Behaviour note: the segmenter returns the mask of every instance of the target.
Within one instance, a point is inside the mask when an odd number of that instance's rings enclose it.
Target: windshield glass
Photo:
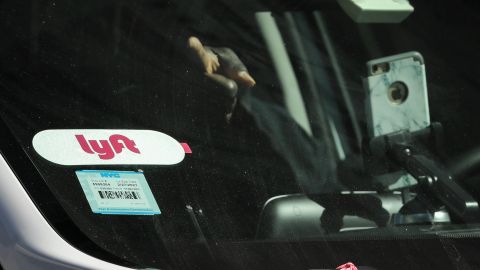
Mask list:
[[[4,1],[0,2],[0,114],[6,140],[20,147],[0,149],[45,217],[66,240],[95,255],[91,245],[134,266],[188,268],[189,260],[235,261],[238,266],[244,257],[255,261],[252,254],[270,251],[276,258],[288,242],[316,244],[335,240],[432,238],[467,231],[475,236],[480,216],[477,202],[480,192],[477,176],[480,99],[480,70],[474,64],[479,62],[478,3],[464,0],[453,9],[445,8],[447,1],[410,1],[415,11],[404,11],[406,19],[394,21],[399,13],[353,16],[344,1],[277,1],[140,1]],[[247,254],[236,254],[242,244],[265,244]],[[290,266],[309,259],[289,256]],[[20,165],[10,161],[21,155],[29,158]],[[316,258],[317,267],[337,260]],[[81,233],[89,244],[77,243]],[[222,244],[240,246],[223,249]]]

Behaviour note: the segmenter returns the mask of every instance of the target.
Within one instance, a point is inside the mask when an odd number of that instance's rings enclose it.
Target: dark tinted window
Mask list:
[[[74,233],[80,232],[86,237],[84,249],[96,255],[95,246],[118,258],[144,267],[192,268],[198,262],[231,263],[242,269],[242,259],[259,264],[255,254],[271,253],[264,263],[299,269],[303,266],[334,267],[335,258],[355,257],[364,264],[374,264],[375,258],[363,260],[353,255],[364,246],[354,243],[355,239],[384,239],[372,248],[378,252],[385,246],[391,248],[386,257],[413,252],[394,245],[414,236],[428,242],[435,254],[450,251],[424,239],[437,239],[438,235],[469,232],[467,240],[476,235],[477,209],[467,216],[462,215],[462,203],[470,202],[474,205],[479,195],[475,172],[477,139],[480,129],[477,123],[478,108],[478,36],[476,32],[478,4],[465,1],[454,9],[444,9],[448,2],[410,1],[416,10],[402,23],[376,24],[357,24],[333,1],[289,3],[210,1],[86,1],[80,2],[33,1],[0,1],[0,93],[1,117],[24,153],[16,153],[10,149],[7,159],[14,160],[14,155],[26,155],[31,163],[24,163],[38,175],[37,183],[49,192],[33,195],[40,208],[66,239],[76,243]],[[413,184],[392,186],[405,172],[390,150],[374,158],[366,142],[370,140],[368,97],[361,78],[367,76],[367,61],[411,51],[421,52],[425,64],[430,120],[442,124],[444,141],[436,130],[417,136],[411,150],[428,159],[418,174],[447,173],[456,176],[455,186]],[[40,131],[54,129],[119,129],[160,131],[188,144],[193,152],[177,165],[58,165],[45,159],[33,149],[32,138]],[[75,173],[80,170],[142,171],[162,212],[158,215],[103,215],[93,213]],[[211,48],[221,64],[218,72],[228,77],[228,59],[222,58],[231,48],[257,83],[249,89],[237,79],[238,92],[230,91],[207,76],[199,58],[187,45],[192,35]],[[331,255],[311,260],[312,254],[332,247]],[[355,250],[346,250],[329,242],[340,239]],[[455,191],[467,196],[453,201],[448,197]],[[25,178],[27,189],[36,189],[35,183]],[[55,220],[57,209],[66,215]],[[290,257],[275,262],[283,253]]]

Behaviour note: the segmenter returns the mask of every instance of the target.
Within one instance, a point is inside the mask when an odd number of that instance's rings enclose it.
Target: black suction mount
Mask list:
[[[373,176],[403,170],[407,172],[417,180],[418,184],[415,188],[415,197],[404,205],[400,212],[403,216],[423,214],[432,217],[429,221],[433,221],[434,213],[439,210],[445,208],[452,217],[463,222],[476,222],[480,221],[479,203],[452,178],[451,174],[438,162],[441,151],[442,140],[442,126],[438,123],[432,123],[429,127],[413,132],[404,130],[372,138],[364,143],[364,159],[366,171]],[[402,190],[403,194],[410,191]],[[418,206],[423,204],[423,208]]]

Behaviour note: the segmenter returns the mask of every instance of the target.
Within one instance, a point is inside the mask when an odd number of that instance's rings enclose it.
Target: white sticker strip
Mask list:
[[[133,164],[156,165],[172,165],[181,162],[185,156],[185,151],[181,144],[176,140],[168,135],[160,132],[149,130],[118,130],[96,129],[60,129],[58,130],[47,130],[37,133],[34,137],[32,143],[36,152],[46,159],[54,163],[62,165],[110,165],[114,164],[121,165]]]

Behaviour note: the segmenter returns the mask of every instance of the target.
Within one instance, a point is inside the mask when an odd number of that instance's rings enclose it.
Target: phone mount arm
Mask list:
[[[370,159],[384,160],[387,166],[386,170],[391,171],[402,169],[406,171],[410,174],[418,181],[419,193],[427,194],[434,198],[447,207],[448,210],[457,217],[464,221],[479,221],[480,219],[478,202],[457,183],[454,180],[447,170],[433,158],[432,151],[432,146],[428,147],[421,141],[433,142],[435,153],[438,149],[438,141],[441,125],[436,122],[429,127],[416,132],[402,131],[396,132],[381,136],[375,137],[368,142],[367,151],[370,155]]]

